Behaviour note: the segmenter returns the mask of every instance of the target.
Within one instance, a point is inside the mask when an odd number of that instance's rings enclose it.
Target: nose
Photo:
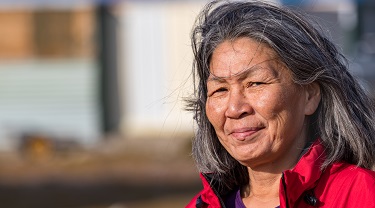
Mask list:
[[[250,103],[250,102],[246,96],[242,91],[238,90],[239,91],[232,91],[230,92],[230,96],[228,100],[228,103],[227,108],[225,114],[226,117],[234,119],[238,119],[250,114],[253,112],[253,109]]]

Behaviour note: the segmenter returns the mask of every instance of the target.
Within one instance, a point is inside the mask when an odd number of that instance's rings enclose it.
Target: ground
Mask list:
[[[132,208],[161,207],[165,208],[184,207],[200,188],[198,173],[190,154],[190,139],[127,139],[116,137],[89,148],[78,147],[62,151],[39,151],[35,153],[25,152],[6,152],[0,153],[0,197],[1,207],[20,208],[68,208]]]

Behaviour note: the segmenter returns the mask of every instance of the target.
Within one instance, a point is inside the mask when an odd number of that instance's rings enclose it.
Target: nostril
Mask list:
[[[248,112],[244,112],[238,117],[241,118],[245,117],[250,114]]]
[[[243,102],[241,103],[232,104],[227,108],[226,115],[229,118],[237,119],[242,118],[252,113],[253,112],[252,108],[249,103]]]
[[[243,91],[239,89],[233,89],[230,91],[230,95],[227,102],[228,102],[227,106],[226,117],[234,119],[238,119],[243,117],[252,113],[253,110],[250,103],[247,98]]]

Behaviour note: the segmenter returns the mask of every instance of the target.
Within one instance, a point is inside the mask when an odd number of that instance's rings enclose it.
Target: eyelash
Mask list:
[[[250,82],[246,84],[246,88],[254,86],[258,86],[264,84],[263,82]],[[227,91],[227,88],[222,87],[220,88],[219,88],[216,90],[211,93],[213,94],[219,92]]]
[[[213,94],[214,94],[218,92],[222,92],[227,91],[227,88],[221,87],[223,88],[218,88],[217,90],[213,91],[212,95]]]
[[[257,86],[258,86],[265,83],[261,82],[250,82],[248,83],[247,83],[246,87]]]

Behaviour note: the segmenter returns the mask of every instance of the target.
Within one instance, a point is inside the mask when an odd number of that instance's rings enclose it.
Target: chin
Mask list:
[[[252,157],[249,157],[249,155],[244,155],[246,156],[242,155],[241,156],[239,155],[235,155],[234,159],[238,161],[241,164],[245,166],[249,166],[250,165],[256,161],[256,159]]]

